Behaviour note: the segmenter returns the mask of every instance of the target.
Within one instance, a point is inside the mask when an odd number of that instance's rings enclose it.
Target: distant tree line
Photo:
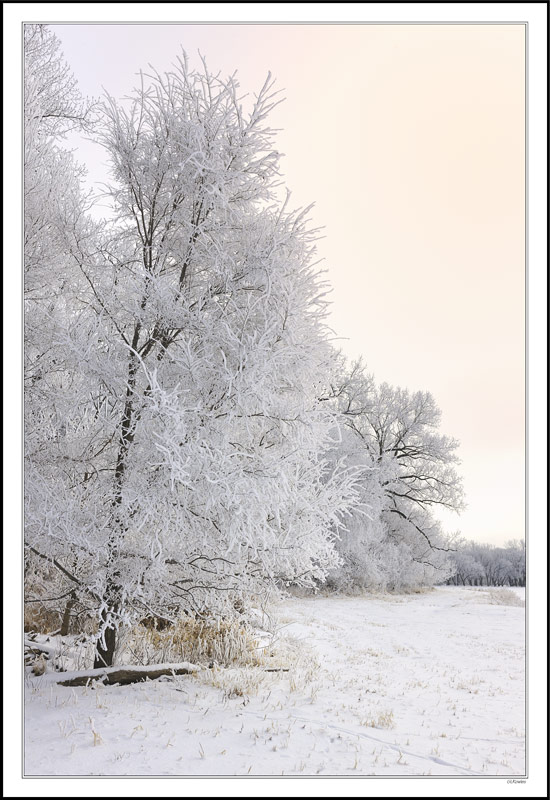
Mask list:
[[[456,545],[456,550],[449,554],[457,571],[446,582],[453,585],[492,586],[526,586],[526,573],[525,540],[510,540],[502,547],[470,541],[463,541]]]

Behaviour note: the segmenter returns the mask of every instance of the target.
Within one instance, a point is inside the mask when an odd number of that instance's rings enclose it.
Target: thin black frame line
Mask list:
[[[214,21],[188,21],[184,20],[164,21],[115,21],[111,22],[95,21],[69,21],[65,20],[55,21],[45,21],[35,19],[22,21],[22,24],[70,25],[103,26],[134,26],[143,25],[152,26],[197,25],[210,26],[214,25],[227,26],[289,26],[296,25],[301,26],[340,25],[344,26],[373,25],[421,26],[434,25],[444,26],[448,25],[459,26],[483,25],[487,26],[496,25],[528,25],[528,20],[508,21],[424,21],[337,21],[290,21],[286,22],[276,21],[228,21],[224,20]]]

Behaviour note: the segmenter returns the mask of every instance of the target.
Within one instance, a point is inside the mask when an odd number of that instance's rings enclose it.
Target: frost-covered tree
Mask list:
[[[526,544],[524,539],[515,539],[506,542],[503,549],[510,564],[510,571],[508,575],[508,581],[509,585],[522,586],[526,586]]]
[[[63,137],[68,131],[83,128],[89,129],[94,121],[94,102],[83,98],[78,88],[76,79],[62,55],[58,39],[45,24],[24,24],[24,98],[25,136],[33,133],[32,122],[36,123],[42,133],[49,137],[58,138]]]
[[[376,499],[373,519],[355,513],[342,538],[339,548],[348,564],[353,552],[353,582],[363,582],[372,570],[371,560],[377,565],[378,580],[368,579],[367,584],[395,588],[441,581],[448,577],[451,566],[448,558],[449,542],[433,515],[433,510],[439,506],[459,511],[463,506],[461,481],[455,469],[457,441],[438,433],[441,414],[429,392],[411,392],[385,384],[377,385],[359,360],[348,369],[343,362],[337,382],[331,385],[325,400],[336,404],[349,433],[347,449],[354,452],[354,463],[362,463],[368,470],[363,485],[367,495]]]
[[[354,433],[344,425],[341,440],[336,444],[331,453],[332,461],[335,465],[342,460],[357,471],[357,502],[345,517],[336,545],[341,561],[336,569],[331,570],[327,581],[329,588],[344,590],[356,587],[376,587],[382,589],[386,588],[388,575],[388,549],[385,543],[386,535],[381,519],[381,514],[384,507],[385,499],[380,480],[380,475],[374,459],[360,446]]]
[[[65,134],[76,127],[89,130],[94,121],[93,104],[80,97],[73,78],[60,53],[58,39],[43,25],[24,25],[24,280],[25,316],[24,378],[25,382],[25,484],[27,507],[32,517],[39,507],[33,487],[35,470],[40,463],[53,473],[64,470],[65,462],[58,451],[57,443],[65,422],[60,396],[64,384],[71,378],[62,341],[78,307],[75,299],[83,285],[71,255],[73,241],[89,239],[95,230],[86,217],[86,202],[81,186],[83,171],[63,144]],[[35,597],[37,588],[41,598],[48,597],[49,603],[64,603],[69,594],[54,577],[57,572],[28,547],[26,554],[26,584],[32,586],[28,603],[43,602]]]
[[[471,554],[461,548],[460,543],[455,543],[455,552],[452,553],[452,557],[455,567],[455,573],[449,580],[456,585],[465,585],[481,583],[485,576],[485,572],[481,563]]]
[[[69,131],[77,128],[89,130],[94,122],[94,104],[83,99],[77,89],[75,80],[60,53],[59,41],[45,25],[25,24],[24,29],[24,96],[23,111],[24,149],[24,257],[25,299],[34,304],[25,321],[32,326],[40,309],[50,308],[52,300],[56,301],[65,282],[64,272],[67,268],[67,239],[78,225],[84,214],[85,205],[81,191],[82,167],[76,164],[70,152],[62,146],[62,140]]]
[[[172,73],[142,77],[141,85],[127,102],[106,101],[100,137],[113,165],[110,192],[118,218],[102,231],[72,231],[68,239],[71,263],[72,300],[64,329],[56,334],[62,360],[56,403],[61,425],[51,432],[47,455],[28,463],[27,545],[30,553],[56,567],[67,590],[84,600],[98,622],[96,666],[113,663],[118,628],[148,614],[170,618],[176,609],[211,610],[279,582],[312,585],[339,561],[332,543],[344,513],[355,500],[354,474],[340,463],[328,470],[327,454],[341,434],[333,411],[320,401],[321,386],[335,367],[325,322],[325,287],[314,264],[315,232],[309,228],[306,212],[292,212],[276,195],[279,160],[266,119],[277,101],[270,78],[245,111],[234,78],[224,81],[206,70],[191,71],[184,57]]]

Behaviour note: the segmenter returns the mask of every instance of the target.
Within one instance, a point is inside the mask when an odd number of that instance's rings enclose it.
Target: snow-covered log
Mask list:
[[[93,680],[98,680],[105,684],[128,684],[148,680],[153,680],[163,676],[170,676],[192,674],[200,670],[199,666],[186,662],[175,664],[165,664],[142,666],[109,667],[89,670],[73,673],[73,677],[58,681],[62,686],[85,686]]]

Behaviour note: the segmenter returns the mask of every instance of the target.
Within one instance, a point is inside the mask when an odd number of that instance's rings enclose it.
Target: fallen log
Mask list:
[[[94,681],[98,681],[105,685],[119,684],[124,685],[147,680],[153,680],[163,676],[173,676],[187,674],[192,674],[199,671],[200,667],[189,663],[171,664],[144,666],[111,667],[88,670],[80,673],[73,673],[72,677],[57,681],[61,686],[84,686]]]
[[[55,646],[42,644],[26,638],[24,640],[24,645],[25,651],[31,653],[35,654],[39,654],[44,653],[49,658],[55,651]]]

